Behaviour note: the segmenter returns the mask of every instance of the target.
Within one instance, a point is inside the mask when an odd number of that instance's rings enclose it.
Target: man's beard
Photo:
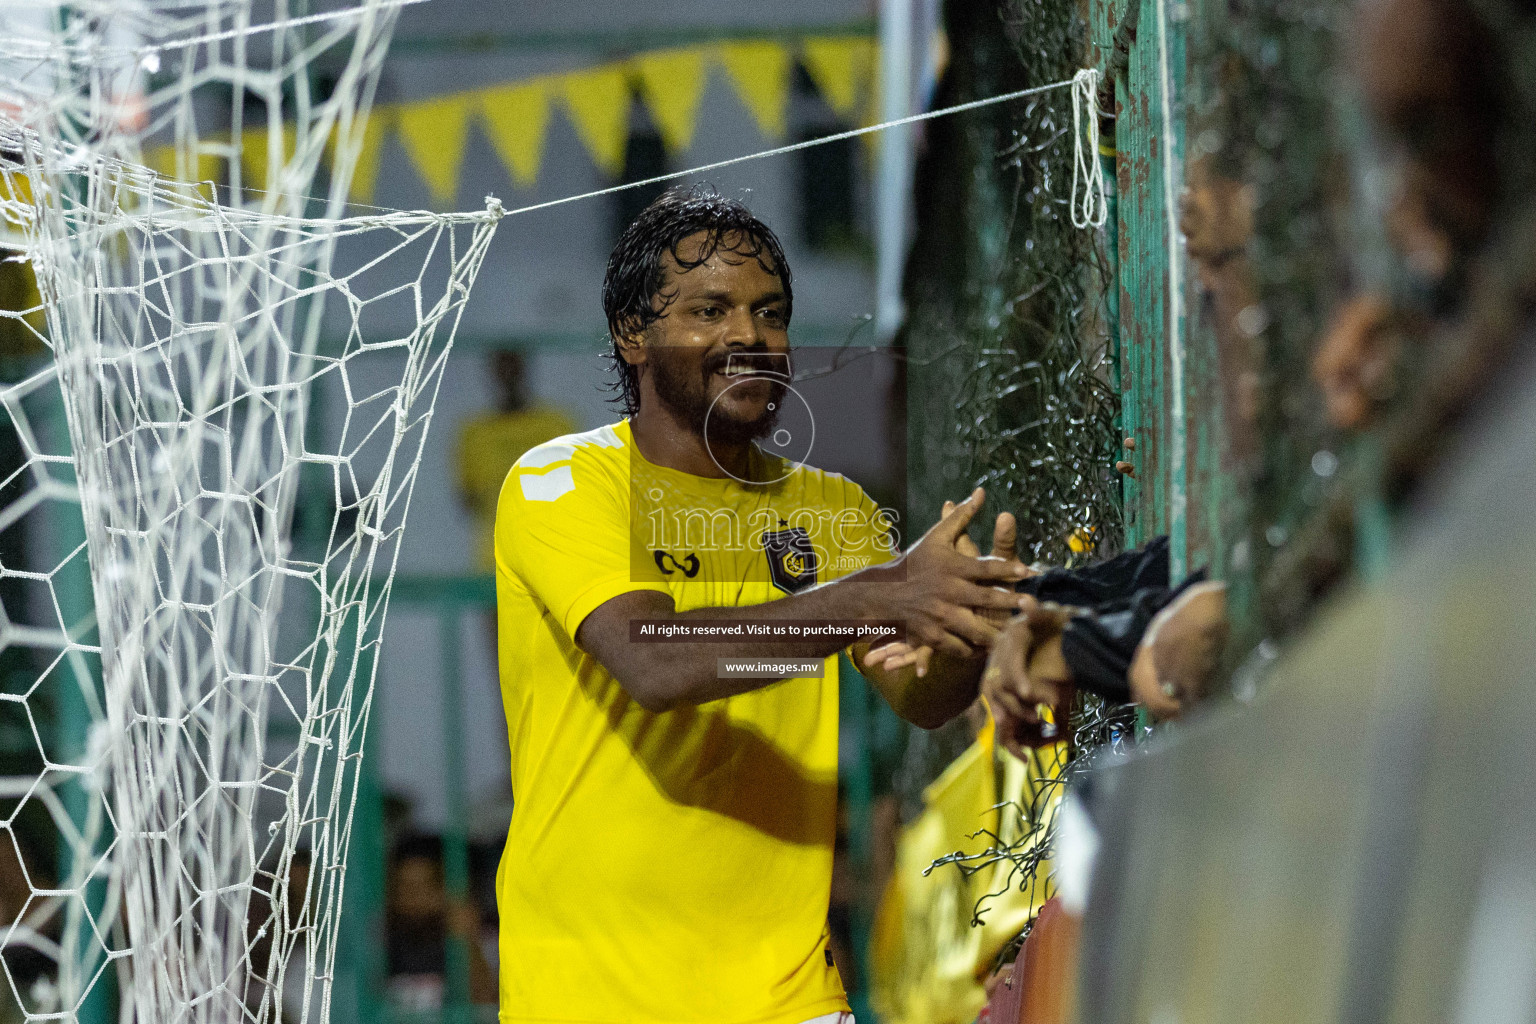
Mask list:
[[[785,386],[781,381],[770,379],[770,399],[762,415],[746,421],[732,415],[725,403],[711,405],[709,382],[715,372],[724,368],[729,358],[728,354],[704,360],[694,375],[682,360],[654,359],[649,361],[658,398],[672,413],[687,422],[695,433],[711,442],[732,445],[743,444],[766,436],[774,429],[783,405]]]

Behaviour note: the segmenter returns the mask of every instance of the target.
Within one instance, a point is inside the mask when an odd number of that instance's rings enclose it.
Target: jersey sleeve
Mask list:
[[[573,640],[580,624],[596,607],[622,594],[638,590],[670,591],[662,577],[648,578],[644,560],[633,557],[628,484],[622,453],[596,455],[554,443],[532,449],[514,465],[501,490],[495,525],[495,552],[498,568],[515,576]]]

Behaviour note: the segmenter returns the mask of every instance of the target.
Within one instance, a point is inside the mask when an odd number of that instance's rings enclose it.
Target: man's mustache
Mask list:
[[[763,376],[787,383],[791,378],[792,370],[788,353],[763,350],[737,350],[706,358],[703,365],[703,373],[706,378],[718,372],[733,376]]]

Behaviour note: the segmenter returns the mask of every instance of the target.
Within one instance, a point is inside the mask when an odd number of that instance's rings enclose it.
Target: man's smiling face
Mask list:
[[[779,370],[788,365],[788,302],[780,279],[767,255],[752,255],[739,236],[727,234],[706,261],[685,270],[668,253],[663,259],[663,283],[654,303],[664,314],[643,331],[644,367],[662,404],[703,436],[707,417],[709,441],[730,444],[744,443],[770,432],[784,401],[784,378],[726,374],[746,363],[757,369],[771,361]],[[677,250],[684,263],[692,263],[710,239],[702,230],[682,240]]]

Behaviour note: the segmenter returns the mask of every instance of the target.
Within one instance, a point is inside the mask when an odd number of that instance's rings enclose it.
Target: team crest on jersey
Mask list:
[[[800,527],[787,527],[785,520],[780,520],[781,529],[762,534],[762,542],[767,558],[772,583],[786,593],[792,594],[813,586],[817,581],[818,559],[807,531]]]

